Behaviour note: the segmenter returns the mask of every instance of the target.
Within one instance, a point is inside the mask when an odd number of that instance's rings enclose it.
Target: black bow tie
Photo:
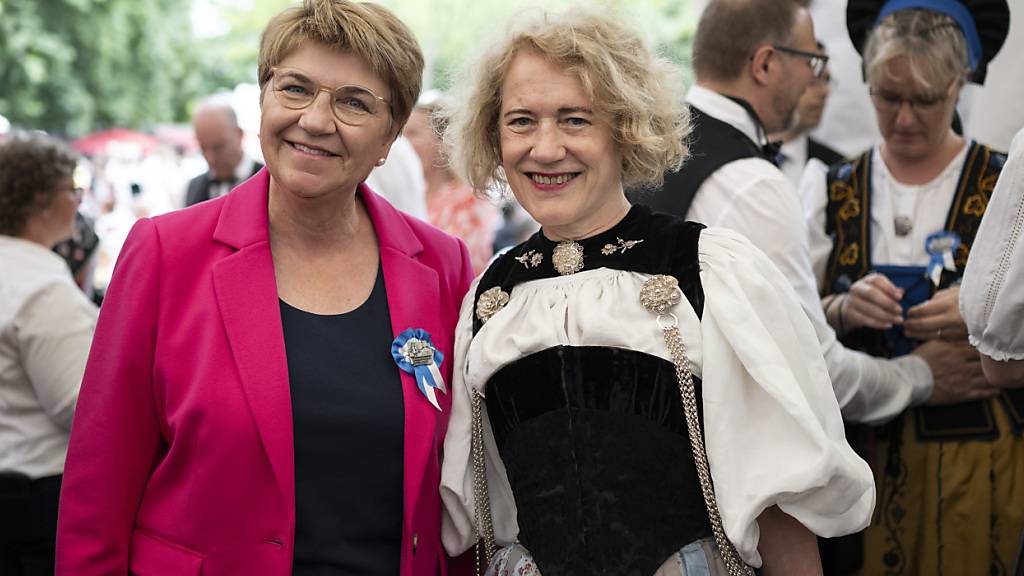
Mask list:
[[[762,134],[766,133],[763,125],[756,111],[751,104],[744,99],[723,94],[725,97],[739,105],[744,109],[751,118],[757,127],[758,132]],[[763,157],[779,167],[780,162],[778,157],[782,142],[778,141],[776,142],[769,142],[761,146],[761,149]]]
[[[769,142],[761,146],[761,149],[765,159],[770,161],[777,166],[781,166],[782,162],[784,159],[781,151],[782,141],[775,141],[773,142]]]

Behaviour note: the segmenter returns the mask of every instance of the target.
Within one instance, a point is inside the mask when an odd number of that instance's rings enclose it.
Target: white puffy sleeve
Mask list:
[[[467,378],[469,365],[468,351],[473,338],[472,328],[475,297],[480,277],[476,277],[466,294],[460,312],[454,348],[453,383],[453,402],[444,444],[444,456],[440,489],[443,507],[442,542],[448,554],[453,557],[462,554],[476,543],[478,536],[475,526],[474,507],[473,465],[471,448],[472,436],[472,395],[474,391]],[[489,480],[489,492],[496,539],[501,546],[514,542],[518,533],[517,514],[513,495],[491,431],[487,410],[482,411],[487,476]]]
[[[789,283],[761,251],[736,232],[711,227],[702,232],[699,247],[702,285],[706,298],[701,328],[706,445],[718,502],[727,534],[746,562],[759,567],[757,516],[774,504],[819,536],[832,537],[861,530],[868,524],[874,504],[875,494],[871,469],[847,444],[839,409],[815,333]]]
[[[1024,360],[1024,291],[1020,288],[1024,283],[1024,129],[1014,137],[1008,160],[1002,171],[994,190],[972,247],[960,290],[960,309],[968,329],[971,343],[983,354],[997,361]]]

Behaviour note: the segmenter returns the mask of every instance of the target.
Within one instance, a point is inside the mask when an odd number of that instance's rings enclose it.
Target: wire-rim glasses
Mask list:
[[[910,96],[904,96],[898,93],[869,86],[869,94],[873,104],[877,110],[890,113],[899,111],[905,101],[916,114],[929,114],[938,111],[943,103],[951,96],[953,86],[949,86],[942,94],[922,94]]]
[[[386,111],[390,113],[390,102],[366,87],[355,85],[343,85],[331,88],[314,81],[308,74],[296,68],[280,67],[272,67],[271,88],[279,103],[286,108],[294,110],[304,109],[312,105],[321,91],[326,92],[331,99],[331,109],[336,119],[342,123],[354,126],[363,125],[378,117],[382,117]]]
[[[825,54],[801,50],[782,45],[771,45],[775,50],[792,55],[804,57],[808,59],[808,64],[816,78],[821,78],[825,73],[829,57]]]

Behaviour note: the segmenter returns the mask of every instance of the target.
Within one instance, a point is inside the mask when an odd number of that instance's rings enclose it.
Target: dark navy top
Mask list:
[[[383,276],[379,268],[372,294],[358,309],[341,315],[319,315],[299,310],[282,301],[280,305],[288,365],[294,426],[296,526],[293,574],[297,576],[344,575],[398,575],[402,531],[404,406],[399,370],[389,351],[393,338]]]

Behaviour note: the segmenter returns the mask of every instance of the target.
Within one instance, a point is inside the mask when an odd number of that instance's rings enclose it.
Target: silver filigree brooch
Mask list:
[[[608,243],[602,248],[601,253],[606,256],[614,254],[618,252],[623,254],[628,250],[643,242],[643,239],[637,240],[626,240],[616,237],[617,244]]]
[[[495,314],[503,308],[509,302],[509,294],[503,291],[500,286],[495,286],[482,293],[478,299],[475,312],[478,319],[485,323]]]
[[[543,254],[535,250],[531,250],[523,254],[514,258],[514,259],[518,261],[525,267],[529,269],[539,266],[543,261]]]
[[[666,275],[656,275],[648,279],[643,285],[640,292],[640,301],[643,307],[650,312],[661,315],[666,313],[681,301],[682,295],[678,287],[678,282],[676,278]]]

